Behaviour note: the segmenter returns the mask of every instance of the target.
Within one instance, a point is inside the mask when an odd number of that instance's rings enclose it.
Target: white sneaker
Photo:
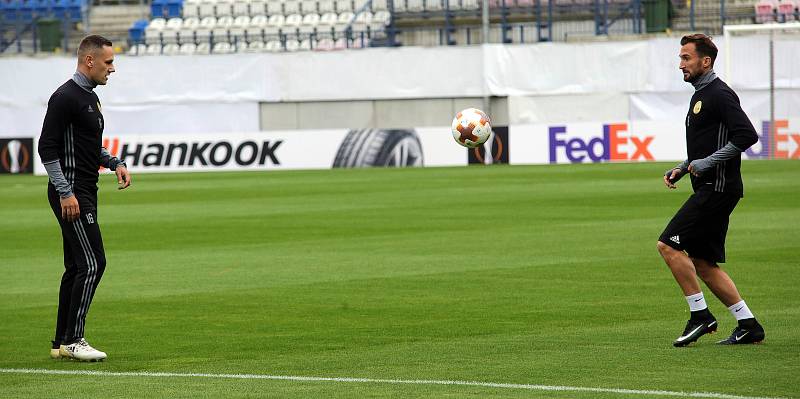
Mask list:
[[[92,347],[82,338],[78,341],[69,345],[61,345],[60,350],[59,349],[61,356],[82,361],[102,361],[107,357],[106,353],[97,350]]]

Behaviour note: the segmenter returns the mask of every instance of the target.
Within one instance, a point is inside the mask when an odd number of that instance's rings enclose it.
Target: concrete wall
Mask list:
[[[456,112],[469,107],[484,108],[482,98],[440,98],[432,99],[379,100],[363,101],[324,101],[265,103],[260,103],[260,126],[262,130],[353,128],[401,128],[431,126],[449,126]],[[508,101],[507,97],[491,97],[489,110],[484,110],[490,114],[493,124],[497,126],[506,126],[509,122]]]

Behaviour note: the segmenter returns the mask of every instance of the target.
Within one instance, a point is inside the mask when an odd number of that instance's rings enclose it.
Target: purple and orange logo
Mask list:
[[[747,157],[757,159],[765,159],[769,158],[778,159],[800,159],[800,133],[788,131],[789,127],[789,121],[785,119],[775,120],[774,129],[770,129],[771,122],[767,121],[762,121],[762,132],[758,134],[761,150],[757,151],[752,147],[746,150]],[[794,150],[790,152],[789,148],[792,142],[795,146]]]
[[[581,163],[587,158],[592,162],[614,161],[655,160],[649,148],[653,141],[655,136],[636,136],[628,133],[628,123],[619,123],[602,125],[602,136],[596,136],[585,139],[578,137],[569,138],[566,126],[549,126],[549,163],[558,163],[559,148],[562,148],[567,159],[573,163]],[[630,144],[634,146],[634,151],[630,153],[626,152],[626,147]]]

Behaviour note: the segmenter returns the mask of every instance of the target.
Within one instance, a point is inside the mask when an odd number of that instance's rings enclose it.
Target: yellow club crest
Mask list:
[[[693,112],[694,114],[698,114],[701,110],[702,106],[702,101],[697,101],[694,106],[693,108]]]

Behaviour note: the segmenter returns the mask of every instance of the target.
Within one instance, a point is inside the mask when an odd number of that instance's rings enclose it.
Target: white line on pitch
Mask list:
[[[708,392],[691,392],[656,390],[644,390],[613,388],[561,386],[465,381],[433,380],[374,379],[368,378],[330,377],[291,376],[248,374],[177,373],[173,372],[118,372],[79,370],[65,370],[0,368],[0,373],[13,374],[68,375],[113,377],[182,378],[239,379],[296,381],[311,382],[333,382],[356,383],[426,385],[461,386],[546,391],[585,392],[680,397],[726,399],[788,399],[772,397],[754,397]]]

